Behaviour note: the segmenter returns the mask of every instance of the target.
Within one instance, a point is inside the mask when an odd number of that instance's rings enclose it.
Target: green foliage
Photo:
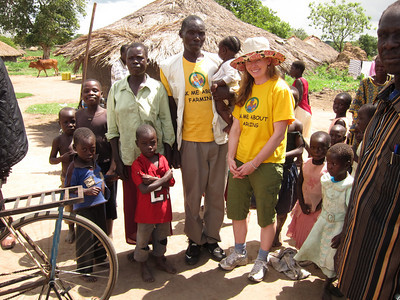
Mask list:
[[[327,65],[316,67],[311,74],[311,72],[305,75],[306,78],[309,84],[309,91],[314,92],[319,92],[324,88],[328,88],[332,90],[341,90],[346,92],[353,91],[357,90],[359,83],[359,79],[355,79],[349,75],[347,70],[342,71],[342,70],[332,68],[328,69]]]
[[[34,114],[49,115],[57,115],[62,108],[65,107],[70,107],[77,108],[78,106],[78,102],[74,103],[56,103],[38,104],[32,105],[27,108],[25,112],[26,113]]]
[[[4,36],[0,36],[0,41],[14,48],[16,48],[17,47],[12,39]]]
[[[360,36],[357,42],[358,46],[365,51],[370,58],[376,56],[378,52],[377,51],[377,44],[378,40],[377,37],[374,37],[367,34]]]
[[[9,62],[11,61],[4,62],[7,67],[9,75],[24,75],[37,76],[38,71],[34,68],[29,68],[30,61],[25,61],[20,58],[18,58],[17,62]],[[55,57],[51,54],[50,58],[57,59],[58,63],[59,73],[66,72],[73,72],[73,65],[67,65],[67,59],[62,56]],[[27,50],[26,56],[41,56],[43,52],[39,51],[31,51]],[[53,76],[55,70],[51,69],[50,70],[46,70],[49,76]],[[45,76],[45,74],[42,70],[40,77]]]
[[[50,53],[50,48],[55,45],[64,43],[70,40],[77,29],[79,29],[79,14],[85,15],[85,8],[87,0],[22,0],[20,1],[5,1],[0,12],[0,29],[15,36],[15,42],[25,46],[33,46],[40,45],[43,50],[43,55],[46,59]]]
[[[345,0],[342,0],[340,4],[335,1],[337,0],[332,0],[331,3],[322,3],[318,4],[312,1],[309,5],[311,12],[308,17],[312,22],[315,28],[323,30],[322,39],[332,39],[335,48],[340,52],[343,50],[345,39],[353,39],[358,34],[362,33],[366,29],[370,29],[371,25],[370,21],[372,17],[364,15],[364,10],[360,5],[360,3],[346,3]]]
[[[30,93],[15,93],[17,99],[25,98],[26,97],[30,97],[34,95]]]
[[[216,0],[217,3],[229,10],[233,12],[236,17],[245,22],[261,28],[277,35],[282,38],[286,38],[290,37],[292,30],[290,26],[287,22],[282,21],[279,17],[275,15],[276,13],[267,7],[262,4],[261,0]]]
[[[294,35],[300,39],[303,40],[307,38],[309,36],[303,28],[299,28],[297,29],[292,29],[292,35]]]

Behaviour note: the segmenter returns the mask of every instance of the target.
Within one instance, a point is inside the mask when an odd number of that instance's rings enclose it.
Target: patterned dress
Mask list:
[[[310,260],[316,264],[328,278],[332,278],[336,276],[334,268],[334,257],[336,250],[331,247],[331,240],[342,231],[344,220],[348,205],[353,182],[353,178],[349,175],[343,180],[339,182],[333,182],[329,173],[325,173],[321,178],[323,198],[321,214],[312,229],[306,240],[297,254],[294,258],[298,261]]]

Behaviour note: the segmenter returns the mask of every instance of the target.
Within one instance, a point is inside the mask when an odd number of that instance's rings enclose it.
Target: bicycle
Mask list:
[[[43,295],[47,299],[109,299],[117,279],[118,269],[118,262],[115,250],[107,235],[94,223],[87,219],[73,213],[64,212],[64,205],[83,202],[83,191],[82,186],[76,186],[12,198],[4,199],[5,209],[0,211],[0,218],[7,227],[0,234],[0,242],[11,233],[16,237],[16,244],[13,249],[1,251],[0,259],[2,263],[0,278],[0,299],[12,299],[23,295],[25,299],[42,299]],[[70,244],[64,240],[68,232],[68,226],[67,222],[71,222],[85,234],[77,236],[75,242]],[[10,215],[25,214],[32,213],[13,221]],[[46,209],[58,207],[58,211],[50,211]],[[85,241],[80,237],[85,236]]]

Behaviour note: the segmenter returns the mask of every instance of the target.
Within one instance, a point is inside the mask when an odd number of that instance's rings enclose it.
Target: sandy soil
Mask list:
[[[125,243],[124,237],[122,203],[122,187],[119,183],[118,208],[119,216],[115,223],[113,241],[118,254],[120,269],[119,278],[112,299],[156,299],[160,298],[169,299],[228,299],[232,298],[241,299],[251,298],[274,299],[320,299],[323,281],[322,273],[313,266],[306,268],[313,274],[308,278],[301,281],[292,281],[271,268],[264,281],[256,285],[250,284],[246,277],[252,266],[251,264],[228,272],[221,271],[215,262],[204,252],[198,265],[189,266],[184,263],[184,252],[187,246],[187,240],[183,232],[184,224],[184,210],[180,170],[174,170],[174,176],[177,182],[171,191],[173,206],[173,220],[172,224],[174,235],[169,239],[167,257],[176,267],[179,273],[173,276],[154,269],[154,275],[157,280],[153,283],[143,283],[140,277],[138,264],[127,261],[127,255],[134,247]],[[59,186],[60,166],[48,164],[52,140],[58,134],[59,128],[55,116],[28,115],[24,112],[29,105],[37,103],[57,102],[62,103],[71,103],[79,101],[80,87],[80,81],[62,81],[60,76],[56,77],[48,77],[10,76],[16,92],[29,92],[34,96],[18,100],[22,111],[29,140],[29,150],[27,156],[18,164],[14,167],[7,184],[3,186],[3,194],[7,197],[54,189]],[[331,107],[335,92],[330,90],[311,97],[311,101],[313,109],[313,130],[327,130],[331,120],[334,116]],[[256,220],[256,212],[252,211],[248,236],[248,250],[250,258],[254,260],[257,256],[259,229]],[[222,239],[221,246],[227,250],[231,250],[234,243],[230,219],[225,218],[221,233]],[[284,236],[284,247],[292,244],[290,240]],[[286,234],[286,227],[282,232]]]

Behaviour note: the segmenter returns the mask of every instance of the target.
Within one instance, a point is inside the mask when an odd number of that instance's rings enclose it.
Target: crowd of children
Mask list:
[[[302,77],[305,67],[303,62],[297,61],[292,64],[290,75],[296,79],[290,89],[294,99],[296,118],[287,126],[286,139],[286,152],[280,191],[275,209],[277,217],[275,235],[271,247],[282,247],[282,241],[280,235],[288,214],[292,215],[286,236],[291,237],[299,251],[294,258],[298,261],[314,262],[327,277],[323,295],[328,300],[331,294],[338,295],[338,291],[332,284],[336,277],[333,260],[349,202],[349,198],[364,132],[375,111],[374,104],[365,104],[358,109],[353,141],[348,146],[350,123],[346,115],[352,101],[349,93],[340,93],[334,98],[333,107],[334,117],[327,132],[318,131],[310,135],[311,125],[311,108],[308,96],[308,82]],[[73,206],[69,210],[92,220],[112,238],[113,221],[116,217],[116,192],[117,180],[111,147],[106,137],[107,127],[107,110],[99,105],[103,90],[98,80],[88,79],[83,83],[82,96],[86,108],[78,110],[66,107],[59,111],[60,135],[54,138],[49,160],[51,164],[61,164],[61,186],[83,185],[84,191],[84,202]],[[167,236],[171,235],[172,210],[169,189],[175,182],[167,159],[157,152],[157,132],[151,125],[143,124],[136,130],[136,145],[142,154],[132,163],[131,177],[137,189],[137,204],[134,220],[138,224],[136,246],[133,256],[135,261],[139,262],[142,280],[149,283],[155,280],[147,261],[152,243],[152,253],[159,269],[173,274],[177,271],[166,259]],[[219,42],[219,55],[223,62],[212,79],[212,91],[224,85],[236,89],[240,80],[240,64],[232,63],[241,46],[238,38],[230,36]],[[224,119],[223,131],[230,133],[233,123],[232,113],[235,103],[229,100],[216,102],[216,112]],[[74,228],[70,224],[67,242],[72,243],[76,240],[90,242],[91,238],[83,228]],[[84,256],[86,242],[82,242],[76,252],[78,268],[86,272],[93,257]],[[230,189],[236,189],[234,179],[251,175],[236,175],[239,169],[232,159],[231,166],[237,168],[231,170]],[[220,267],[229,270],[242,263],[232,262],[232,254],[220,262]],[[264,270],[261,277],[254,273],[250,277],[257,282],[263,279]],[[260,76],[250,69],[248,75],[258,80]],[[106,255],[98,248],[96,253],[104,260]],[[260,249],[260,253],[267,257],[268,249]],[[303,161],[303,149],[307,150],[308,158]],[[256,170],[261,166],[250,164],[251,170]],[[86,281],[94,281],[95,277],[85,278]],[[241,256],[248,255],[244,247]],[[239,125],[235,123],[234,130],[238,131]],[[309,142],[302,137],[310,136]],[[291,103],[289,93],[286,98]],[[282,88],[289,90],[283,83]]]

